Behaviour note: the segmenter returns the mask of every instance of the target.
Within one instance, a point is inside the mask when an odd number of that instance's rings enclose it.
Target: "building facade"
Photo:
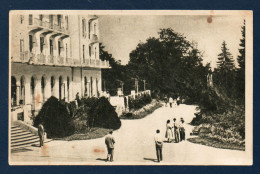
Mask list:
[[[11,89],[10,93],[11,107],[11,121],[20,120],[30,123],[30,116],[41,109],[42,105],[49,97],[54,96],[60,100],[64,100],[68,102],[75,100],[77,92],[80,97],[87,96],[100,96],[102,93],[101,85],[102,87],[101,68],[109,68],[109,62],[99,60],[99,42],[98,17],[94,15],[42,14],[22,14],[24,15],[10,14],[10,48],[11,70],[11,77],[10,81]]]

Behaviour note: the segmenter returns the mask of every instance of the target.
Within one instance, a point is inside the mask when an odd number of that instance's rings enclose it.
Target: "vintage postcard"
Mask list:
[[[9,12],[9,165],[16,165],[253,165],[253,11],[212,11],[142,10],[138,11],[116,10],[79,10],[14,10]]]

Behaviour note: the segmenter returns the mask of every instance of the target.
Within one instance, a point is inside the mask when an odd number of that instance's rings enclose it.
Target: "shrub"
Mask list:
[[[144,95],[137,96],[135,99],[131,97],[129,97],[129,109],[139,109],[146,105],[147,104],[151,103],[152,99],[150,95],[146,94],[142,94]]]
[[[37,127],[41,123],[42,123],[48,136],[53,137],[62,137],[73,134],[74,132],[74,127],[72,122],[72,118],[70,116],[68,108],[65,102],[60,101],[56,98],[52,96],[46,101],[42,107],[42,108],[39,113],[36,117],[34,121],[34,126]]]
[[[105,97],[101,97],[98,101],[93,104],[89,112],[87,123],[89,127],[99,127],[111,129],[119,129],[121,125],[121,122],[114,108]]]

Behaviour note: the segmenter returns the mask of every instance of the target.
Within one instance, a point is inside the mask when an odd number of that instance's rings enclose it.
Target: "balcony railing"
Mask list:
[[[90,37],[90,41],[91,43],[95,43],[98,42],[98,36],[95,34],[91,34]]]
[[[57,58],[57,63],[60,64],[64,64],[65,62],[64,63],[64,58],[65,57],[59,56]]]
[[[67,30],[64,24],[64,22],[60,22],[62,23],[60,25],[56,24],[52,23],[54,22],[49,22],[41,20],[37,18],[33,18],[29,20],[29,25],[32,26],[40,27],[42,28],[49,29],[60,32],[65,33],[69,34],[68,33],[68,28]]]
[[[36,55],[32,53],[25,51],[27,52],[21,52],[20,54],[20,58],[12,59],[12,62],[18,62],[34,64],[45,65],[70,66],[88,67],[101,68],[109,68],[109,62],[105,60],[106,61],[103,61],[99,59],[86,59],[81,63],[79,59],[65,58],[61,56],[45,55],[41,53]]]

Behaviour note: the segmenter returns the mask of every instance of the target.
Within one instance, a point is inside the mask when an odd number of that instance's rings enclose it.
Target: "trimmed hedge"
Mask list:
[[[74,128],[72,121],[73,121],[69,113],[69,110],[65,102],[61,101],[60,101],[56,98],[52,96],[46,101],[42,107],[42,108],[39,113],[35,118],[34,122],[34,126],[37,127],[41,123],[43,124],[44,128],[47,133],[48,136],[53,137],[62,137],[67,136],[73,134],[75,129]]]
[[[150,95],[144,94],[140,96],[135,97],[137,98],[135,99],[130,97],[129,100],[128,105],[129,103],[129,109],[139,109],[146,105],[147,104],[151,103],[152,99]]]
[[[119,129],[121,125],[121,122],[114,108],[105,97],[100,97],[97,102],[94,103],[89,111],[89,115],[87,121],[88,127],[99,127],[111,129]]]

